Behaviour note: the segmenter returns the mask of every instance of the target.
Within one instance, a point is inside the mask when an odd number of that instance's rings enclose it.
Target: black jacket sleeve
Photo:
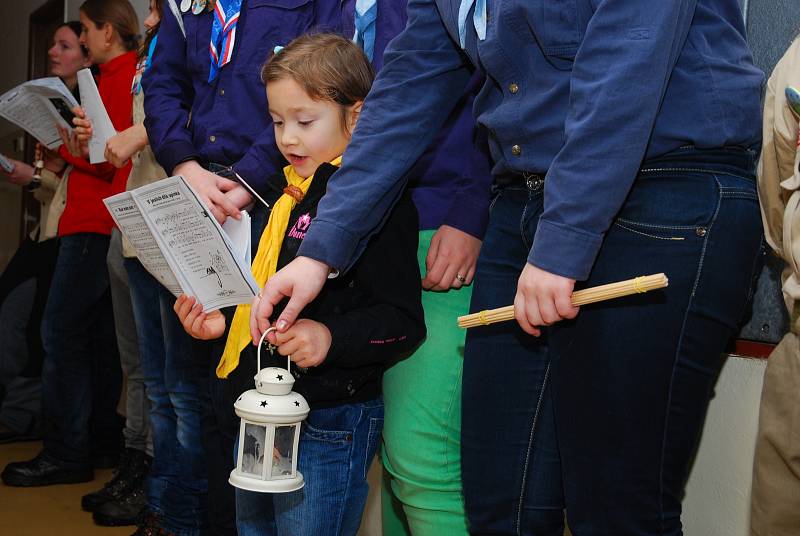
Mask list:
[[[364,298],[363,305],[341,313],[321,316],[317,319],[328,327],[332,335],[332,344],[327,357],[329,363],[341,367],[355,367],[369,364],[390,362],[416,347],[426,334],[421,298],[421,281],[417,257],[418,235],[418,214],[407,192],[396,206],[381,232],[372,239],[352,272],[353,278],[351,284]]]

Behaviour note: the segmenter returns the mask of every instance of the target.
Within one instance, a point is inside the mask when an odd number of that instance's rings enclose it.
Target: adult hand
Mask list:
[[[126,165],[133,155],[148,145],[148,140],[145,128],[140,124],[136,124],[113,136],[107,141],[104,153],[106,160],[116,167],[121,168]]]
[[[88,145],[80,141],[75,130],[70,131],[69,129],[57,125],[56,128],[66,148],[73,156],[81,158],[88,158],[89,154]]]
[[[33,177],[33,167],[23,162],[10,158],[7,159],[14,165],[14,169],[8,173],[2,172],[8,176],[10,182],[16,185],[25,186],[31,182]]]
[[[482,241],[473,236],[448,225],[442,225],[433,236],[426,259],[426,274],[422,281],[423,288],[427,290],[445,291],[451,288],[457,289],[464,285],[470,285],[474,276],[476,264]]]
[[[85,112],[82,107],[77,106],[72,109],[72,111],[75,115],[72,121],[74,127],[74,131],[79,141],[83,144],[87,144],[93,135],[93,131],[91,121],[86,118]]]
[[[245,209],[252,204],[253,197],[245,187],[238,183],[232,188],[224,193],[230,202],[231,202],[241,210]]]
[[[196,298],[185,295],[181,295],[176,301],[173,308],[179,319],[185,331],[195,339],[210,340],[218,338],[222,336],[226,326],[226,322],[225,318],[220,311],[213,311],[207,314],[203,312],[200,304],[196,302]]]
[[[332,337],[328,328],[322,323],[307,319],[300,319],[284,333],[278,333],[276,336],[278,351],[281,355],[290,356],[292,361],[302,368],[307,368],[320,365],[326,358],[332,342]]]
[[[328,265],[307,257],[299,256],[271,277],[260,294],[254,299],[250,319],[251,334],[254,344],[258,344],[262,334],[270,327],[269,319],[273,312],[275,306],[286,297],[291,298],[276,323],[277,330],[282,333],[292,326],[303,308],[317,296],[325,283],[330,270]],[[267,336],[271,343],[275,344],[275,334],[271,333]]]
[[[514,304],[515,318],[525,332],[538,337],[541,333],[537,326],[550,325],[561,320],[574,318],[580,310],[572,305],[571,300],[575,280],[547,272],[527,262],[519,278]]]
[[[195,161],[191,160],[182,163],[175,167],[173,174],[183,176],[221,225],[230,216],[236,219],[241,219],[239,207],[226,197],[225,193],[240,185],[235,182],[217,175],[206,170]]]

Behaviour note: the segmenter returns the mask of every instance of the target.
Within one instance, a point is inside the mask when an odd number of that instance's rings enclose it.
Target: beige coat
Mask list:
[[[41,187],[34,191],[34,197],[40,204],[40,224],[30,233],[30,238],[39,242],[56,237],[58,230],[58,225],[66,203],[68,177],[72,166],[66,168],[61,179],[54,173],[46,169],[41,171]]]
[[[766,240],[776,254],[787,262],[782,277],[784,298],[791,317],[790,332],[785,335],[768,359],[761,399],[753,478],[751,518],[751,535],[756,536],[795,536],[800,534],[800,181],[798,141],[799,127],[797,117],[787,104],[784,92],[787,86],[800,87],[800,38],[790,47],[775,68],[768,82],[764,108],[763,148],[758,171],[758,185]]]

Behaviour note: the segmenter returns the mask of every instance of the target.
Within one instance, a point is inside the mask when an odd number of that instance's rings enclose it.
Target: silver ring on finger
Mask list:
[[[456,278],[459,282],[463,284],[466,283],[466,278],[463,274],[459,273],[457,273]]]

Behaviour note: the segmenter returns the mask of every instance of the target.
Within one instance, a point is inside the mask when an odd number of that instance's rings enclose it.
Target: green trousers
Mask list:
[[[461,481],[460,446],[462,369],[465,331],[457,327],[456,317],[468,312],[472,288],[446,292],[423,292],[422,300],[427,328],[427,338],[414,354],[390,368],[384,375],[383,390],[385,405],[382,458],[385,469],[382,502],[383,536],[452,536],[467,535]],[[418,259],[421,273],[425,274],[425,260],[434,231],[421,231],[419,237]]]

